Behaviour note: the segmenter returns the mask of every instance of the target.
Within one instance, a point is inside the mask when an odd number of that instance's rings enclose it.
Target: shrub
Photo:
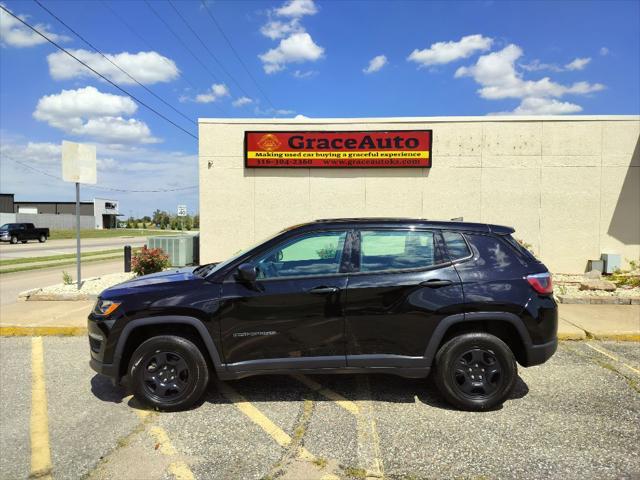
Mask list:
[[[157,248],[153,249],[148,249],[145,244],[139,252],[134,255],[131,262],[132,270],[139,276],[145,275],[162,271],[169,266],[169,259],[168,255],[164,253],[162,249]]]
[[[64,271],[62,273],[63,284],[66,285],[70,285],[74,283],[72,277],[68,272]]]
[[[617,269],[611,276],[610,280],[615,283],[619,287],[623,286],[639,288],[640,286],[640,262],[630,260],[629,262],[630,268],[625,270]]]

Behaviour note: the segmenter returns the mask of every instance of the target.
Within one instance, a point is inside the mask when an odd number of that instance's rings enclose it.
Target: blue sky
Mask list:
[[[44,1],[45,6],[141,83],[176,109],[168,107],[94,52],[35,2],[4,0],[0,3],[143,101],[195,135],[198,117],[315,117],[534,114],[640,114],[640,1],[600,2],[565,1],[531,2],[485,1],[460,2],[314,1],[208,1],[205,8],[200,1],[150,0],[151,8],[144,1]],[[122,214],[145,215],[157,207],[173,211],[178,203],[187,203],[191,212],[197,211],[197,188],[183,188],[197,185],[197,141],[132,100],[29,31],[3,11],[0,18],[0,189],[24,200],[72,200],[74,187],[54,178],[60,175],[60,144],[63,139],[96,144],[99,162],[98,187],[83,187],[83,198],[102,197],[120,199]],[[215,18],[240,58],[240,62],[208,14]],[[169,192],[118,192],[112,190],[180,190]],[[179,41],[157,17],[156,13],[171,27]],[[24,164],[53,175],[39,174]]]

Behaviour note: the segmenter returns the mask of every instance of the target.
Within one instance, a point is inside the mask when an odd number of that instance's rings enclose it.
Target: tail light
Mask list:
[[[535,291],[541,294],[549,294],[553,293],[553,289],[552,276],[550,272],[529,275],[525,278]]]

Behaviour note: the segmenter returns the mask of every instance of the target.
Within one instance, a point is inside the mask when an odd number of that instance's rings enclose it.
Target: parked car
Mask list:
[[[10,223],[0,226],[0,241],[6,241],[15,244],[19,242],[25,243],[29,240],[37,240],[42,243],[48,239],[50,233],[48,228],[36,228],[33,223]]]
[[[512,237],[513,228],[486,224],[400,219],[337,219],[316,221],[288,229],[222,263],[174,270],[145,276],[112,287],[102,292],[88,320],[91,366],[97,372],[128,383],[137,399],[157,409],[176,410],[192,407],[202,397],[213,374],[223,381],[259,374],[322,373],[386,373],[412,378],[426,378],[431,372],[444,398],[459,409],[486,410],[501,404],[510,396],[517,379],[517,363],[525,367],[541,364],[551,357],[557,348],[557,306],[553,298],[551,276],[546,267]]]

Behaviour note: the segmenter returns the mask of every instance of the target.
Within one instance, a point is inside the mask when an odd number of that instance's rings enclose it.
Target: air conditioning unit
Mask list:
[[[171,266],[184,266],[194,264],[194,236],[190,235],[164,235],[162,236],[148,237],[147,247],[151,249],[156,248],[160,248],[168,255]]]

